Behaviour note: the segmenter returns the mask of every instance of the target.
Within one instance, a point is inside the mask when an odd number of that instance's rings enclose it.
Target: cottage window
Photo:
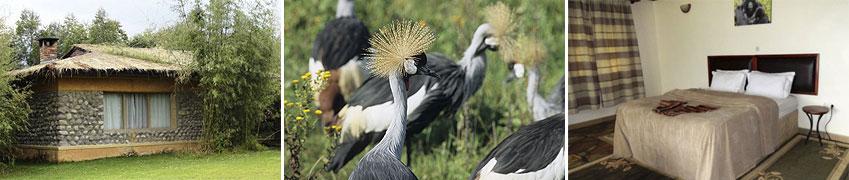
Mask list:
[[[104,93],[104,129],[133,129],[156,128],[171,128],[171,98],[169,94],[144,94],[112,93]]]

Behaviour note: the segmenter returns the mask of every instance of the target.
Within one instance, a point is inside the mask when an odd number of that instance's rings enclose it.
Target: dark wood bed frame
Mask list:
[[[746,69],[754,71],[758,71],[772,73],[788,72],[793,71],[795,75],[791,91],[791,93],[799,94],[818,95],[818,89],[819,54],[814,53],[810,54],[779,54],[757,55],[730,55],[708,56],[708,70],[709,84],[712,79],[712,71],[717,70],[741,70]]]

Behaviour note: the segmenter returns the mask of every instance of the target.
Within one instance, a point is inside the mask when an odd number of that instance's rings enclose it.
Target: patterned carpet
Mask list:
[[[739,179],[764,179],[768,180],[779,179],[787,180],[802,179],[849,179],[849,171],[846,170],[849,163],[849,146],[841,143],[828,142],[822,146],[813,139],[806,144],[804,136],[799,135],[787,143],[774,153],[766,158],[750,172]],[[592,126],[569,130],[569,179],[607,179],[611,180],[628,179],[675,179],[624,159],[609,159],[612,152],[612,133],[615,125],[614,121],[610,120]]]
[[[583,128],[572,130],[569,131],[568,143],[569,145],[568,149],[569,159],[568,165],[570,170],[571,169],[587,164],[612,154],[613,150],[612,141],[605,142],[604,136],[613,133],[614,125],[614,121],[607,121],[598,124]]]

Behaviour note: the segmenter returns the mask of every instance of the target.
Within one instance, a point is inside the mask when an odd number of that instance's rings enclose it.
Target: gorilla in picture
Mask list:
[[[771,22],[770,15],[771,17],[771,0],[736,0],[734,11],[735,22],[735,26],[747,25],[760,24],[767,24]]]

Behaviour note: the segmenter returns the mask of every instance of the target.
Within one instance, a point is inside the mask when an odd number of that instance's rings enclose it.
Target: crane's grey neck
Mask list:
[[[336,12],[336,18],[345,17],[354,17],[354,0],[338,0]]]
[[[406,89],[404,80],[403,80],[397,75],[391,75],[389,78],[390,89],[392,93],[393,99],[391,116],[393,116],[388,128],[383,138],[371,151],[387,152],[400,160],[405,137],[405,126],[407,115]]]
[[[526,93],[526,99],[529,106],[530,110],[534,116],[534,120],[538,120],[543,119],[537,115],[545,111],[544,109],[545,101],[544,97],[541,96],[538,91],[539,87],[540,76],[539,75],[538,68],[533,66],[529,68],[528,75],[528,79]]]
[[[478,27],[474,33],[473,38],[471,42],[469,47],[464,51],[463,58],[461,61],[468,61],[474,57],[477,56],[481,56],[484,54],[482,50],[485,48],[484,45],[485,37],[487,32],[491,29],[491,27],[488,23],[484,23]]]
[[[478,27],[475,32],[469,47],[464,52],[463,57],[459,63],[465,71],[466,92],[463,100],[467,99],[482,86],[483,80],[485,75],[486,63],[486,58],[484,42],[486,37],[486,33],[491,29],[490,25],[485,23]]]

